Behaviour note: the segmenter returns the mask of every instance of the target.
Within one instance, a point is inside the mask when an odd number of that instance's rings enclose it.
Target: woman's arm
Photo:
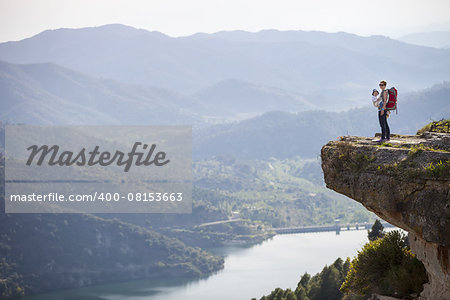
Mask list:
[[[384,100],[383,103],[383,107],[382,107],[384,111],[386,108],[386,107],[388,100],[389,97],[388,92],[387,90],[382,91],[385,93],[385,97],[382,99]]]
[[[388,100],[388,94],[387,90],[383,90],[382,93],[385,93],[385,96],[383,98],[383,104],[382,109],[380,114],[381,116],[385,113],[386,107]]]

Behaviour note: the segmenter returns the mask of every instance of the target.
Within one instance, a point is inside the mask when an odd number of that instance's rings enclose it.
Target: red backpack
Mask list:
[[[396,88],[394,87],[392,87],[388,89],[388,100],[386,106],[386,110],[390,111],[391,110],[396,110],[396,114],[397,112],[397,103],[398,93]]]

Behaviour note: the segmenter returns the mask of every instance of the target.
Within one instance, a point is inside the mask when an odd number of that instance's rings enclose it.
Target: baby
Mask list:
[[[375,108],[381,108],[382,104],[381,102],[382,100],[380,96],[379,98],[379,93],[377,89],[373,89],[372,94],[372,102]],[[389,117],[390,113],[390,111],[386,111],[386,116]]]
[[[372,101],[374,106],[378,108],[379,105],[381,101],[381,98],[378,97],[379,93],[378,90],[374,89],[373,88],[372,97]]]

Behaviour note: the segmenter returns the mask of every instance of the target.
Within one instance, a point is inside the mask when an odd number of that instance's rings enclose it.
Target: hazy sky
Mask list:
[[[200,32],[211,32],[240,29],[250,31],[257,31],[262,29],[299,30],[318,30],[331,32],[344,31],[364,35],[380,34],[394,37],[413,32],[440,30],[450,30],[450,0],[444,0],[307,0],[186,0],[0,0],[0,41],[17,40],[34,35],[44,30],[65,27],[74,28],[96,26],[113,23],[120,23],[149,30],[157,30],[172,36],[180,36]]]

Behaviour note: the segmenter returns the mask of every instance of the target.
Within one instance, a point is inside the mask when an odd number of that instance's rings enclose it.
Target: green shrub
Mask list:
[[[444,119],[439,121],[434,121],[426,125],[422,128],[417,131],[418,136],[419,135],[425,132],[435,132],[446,133],[450,133],[450,119],[446,119],[445,121]]]
[[[407,297],[411,294],[416,293],[420,293],[423,288],[423,284],[428,280],[424,266],[406,246],[404,241],[405,237],[400,231],[395,230],[388,233],[383,238],[375,240],[365,245],[352,262],[348,273],[346,279],[341,287],[341,291],[347,294],[368,295],[376,293],[383,295],[399,297]]]
[[[428,175],[435,178],[439,178],[450,177],[450,160],[448,160],[444,162],[440,161],[434,164],[431,162],[425,169]]]

